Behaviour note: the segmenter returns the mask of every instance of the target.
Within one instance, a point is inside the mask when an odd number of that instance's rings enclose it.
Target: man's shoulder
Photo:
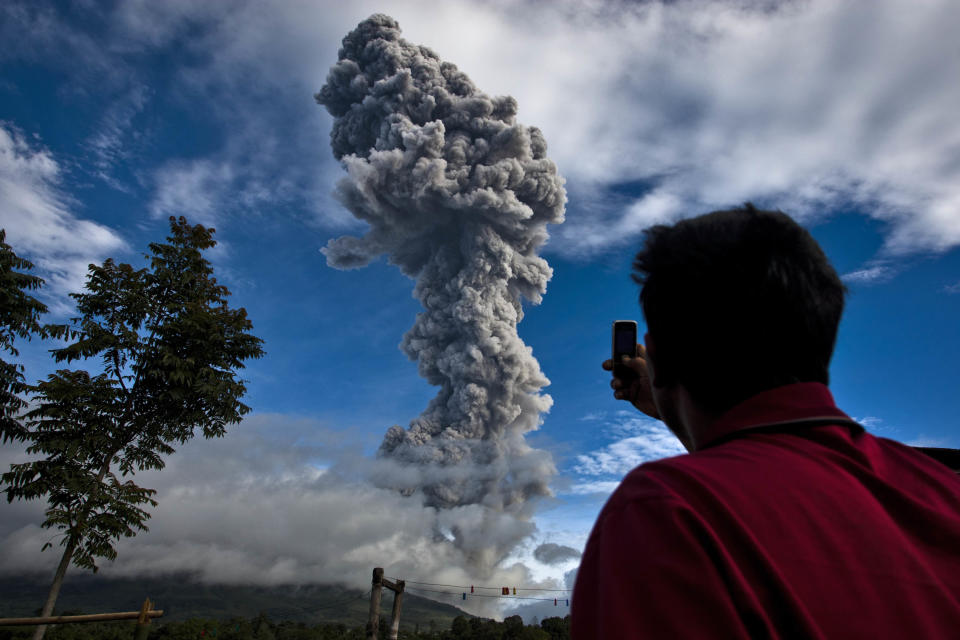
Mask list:
[[[822,426],[807,431],[780,433],[759,433],[735,439],[695,452],[647,462],[629,472],[611,498],[611,503],[620,504],[637,501],[671,500],[678,504],[697,504],[723,497],[754,498],[797,486],[811,488],[820,486],[835,491],[852,484],[879,483],[919,492],[946,492],[953,496],[960,495],[960,476],[912,447],[864,432],[853,435],[844,427]]]
[[[644,463],[629,472],[623,479],[607,503],[612,509],[631,502],[672,500],[678,502],[684,502],[682,487],[695,480],[703,463],[695,454],[683,454]]]
[[[720,446],[691,453],[687,453],[645,462],[632,469],[624,478],[623,483],[646,487],[667,487],[681,480],[685,480],[707,473],[711,473],[714,469],[747,464],[754,465],[758,460],[746,450],[743,442],[731,441]]]

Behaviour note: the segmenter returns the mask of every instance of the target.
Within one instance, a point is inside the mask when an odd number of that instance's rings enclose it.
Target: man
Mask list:
[[[760,211],[748,204],[744,208],[716,212],[649,230],[633,265],[648,331],[634,358],[624,361],[636,375],[611,381],[615,397],[666,423],[690,453],[641,465],[629,473],[604,507],[587,543],[573,593],[572,634],[573,639],[692,638],[960,638],[960,480],[949,468],[902,444],[871,435],[836,407],[828,388],[828,370],[844,302],[845,287],[812,236],[784,213]]]

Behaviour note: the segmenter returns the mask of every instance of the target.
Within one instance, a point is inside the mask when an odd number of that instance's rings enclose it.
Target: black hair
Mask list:
[[[847,290],[814,237],[782,211],[759,211],[749,202],[741,208],[717,211],[668,225],[656,225],[646,230],[642,250],[635,256],[633,279],[641,286],[640,303],[657,350],[653,362],[656,375],[668,384],[680,382],[703,409],[717,415],[761,391],[796,382],[829,383],[829,368]]]

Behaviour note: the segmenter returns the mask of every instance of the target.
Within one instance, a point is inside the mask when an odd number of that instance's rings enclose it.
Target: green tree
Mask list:
[[[565,618],[555,617],[546,618],[541,623],[541,628],[549,634],[551,640],[570,640],[570,635],[569,614]]]
[[[141,269],[107,260],[102,266],[90,265],[84,293],[73,294],[79,315],[68,324],[47,326],[50,335],[65,340],[68,345],[51,351],[57,363],[99,358],[102,364],[100,373],[62,369],[30,388],[37,406],[26,413],[23,427],[13,432],[13,438],[28,443],[27,452],[45,456],[37,461],[13,465],[2,477],[8,500],[46,498],[48,506],[42,527],[63,531],[60,542],[64,550],[41,615],[50,615],[69,564],[96,571],[96,558],[116,558],[115,541],[146,529],[147,505],[155,506],[154,490],[140,487],[127,477],[139,470],[164,468],[164,457],[199,431],[207,438],[222,436],[228,424],[237,423],[250,408],[239,401],[247,389],[236,373],[246,359],[262,357],[262,341],[248,332],[253,328],[244,309],[232,309],[227,305],[228,290],[217,282],[202,252],[214,246],[213,229],[190,225],[184,218],[170,219],[171,234],[165,244],[150,243],[149,267]],[[43,638],[44,627],[37,627],[35,640]]]
[[[471,638],[472,634],[472,631],[469,619],[461,615],[459,615],[452,621],[450,630],[444,634],[444,640],[465,640]]]
[[[520,615],[514,615],[505,618],[503,623],[504,631],[503,636],[504,640],[549,640],[550,634],[538,627],[530,626],[525,626]]]
[[[265,613],[261,611],[255,619],[253,620],[252,625],[255,640],[274,640],[275,636],[273,623]]]
[[[17,439],[23,432],[23,426],[19,418],[21,412],[27,405],[22,396],[28,389],[24,381],[22,365],[6,361],[5,356],[17,357],[19,353],[13,344],[16,338],[30,340],[33,335],[42,335],[43,331],[39,321],[40,316],[47,311],[47,307],[26,292],[39,289],[45,283],[41,278],[23,272],[34,268],[32,263],[16,255],[11,246],[7,244],[5,230],[0,229],[0,357],[0,427],[0,436],[3,442]]]
[[[513,615],[505,618],[503,622],[505,634],[504,635],[506,639],[514,638],[518,638],[522,632],[524,627],[522,617],[518,615]]]

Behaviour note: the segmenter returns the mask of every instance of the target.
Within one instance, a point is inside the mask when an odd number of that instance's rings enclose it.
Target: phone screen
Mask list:
[[[634,321],[615,321],[613,324],[613,351],[612,355],[614,363],[614,376],[621,378],[627,378],[636,374],[630,369],[625,367],[620,363],[622,356],[626,355],[632,357],[636,357],[637,331],[637,323]]]
[[[615,332],[614,352],[617,357],[624,355],[634,356],[636,349],[636,331],[633,327],[633,331],[622,329]]]

